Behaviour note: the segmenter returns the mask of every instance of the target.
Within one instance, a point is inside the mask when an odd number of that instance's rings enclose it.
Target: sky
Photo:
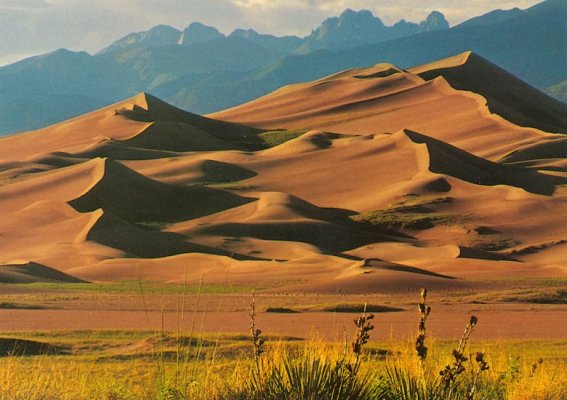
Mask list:
[[[305,36],[326,18],[338,15],[346,8],[370,10],[388,26],[402,19],[414,22],[422,21],[433,10],[444,13],[452,27],[467,19],[495,9],[528,8],[542,0],[476,0],[472,1],[450,0],[228,0],[0,0],[0,66],[34,55],[43,54],[60,48],[95,53],[128,33],[147,30],[157,24],[166,24],[181,29],[193,22],[200,22],[217,27],[222,32],[227,34],[236,28],[253,28],[259,32],[279,35],[290,34]]]

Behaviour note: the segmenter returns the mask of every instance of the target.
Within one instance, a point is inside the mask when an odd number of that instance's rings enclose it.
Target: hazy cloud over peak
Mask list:
[[[43,0],[0,0],[0,10],[26,10],[41,9],[49,7],[49,3]]]
[[[409,21],[418,22],[424,19],[432,10],[442,11],[452,25],[494,9],[526,8],[540,1],[534,0],[482,0],[471,2],[462,2],[454,0],[400,0],[395,3],[383,0],[162,0],[0,0],[0,63],[15,61],[23,55],[39,54],[63,47],[71,49],[95,52],[128,33],[146,30],[158,24],[167,24],[181,29],[196,21],[215,26],[224,33],[229,33],[236,28],[252,28],[262,33],[306,35],[326,18],[340,14],[345,8],[370,10],[385,23],[390,25],[403,18]]]

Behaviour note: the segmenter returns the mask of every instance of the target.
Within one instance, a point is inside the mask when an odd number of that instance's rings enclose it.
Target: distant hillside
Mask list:
[[[545,92],[549,95],[565,103],[567,103],[567,80],[556,85],[549,87]]]
[[[567,80],[567,24],[567,0],[548,0],[526,10],[497,10],[470,20],[450,29],[442,14],[435,12],[419,24],[403,21],[387,27],[368,11],[347,10],[337,17],[328,19],[304,38],[293,36],[280,37],[239,29],[226,36],[215,28],[195,22],[182,31],[163,25],[124,37],[95,55],[61,50],[0,68],[0,134],[33,129],[60,121],[143,91],[151,93],[179,107],[198,113],[209,113],[248,101],[289,83],[309,81],[346,68],[388,61],[405,68],[470,50],[488,59],[537,88],[546,89]]]

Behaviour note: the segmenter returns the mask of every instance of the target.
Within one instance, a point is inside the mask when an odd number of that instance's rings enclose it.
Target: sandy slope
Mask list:
[[[485,278],[514,276],[549,277],[566,276],[567,204],[567,140],[564,108],[476,55],[468,53],[406,71],[387,64],[345,71],[313,82],[289,86],[249,103],[205,118],[179,110],[145,94],[42,130],[0,139],[0,265],[0,281],[80,280],[153,279],[180,282],[186,278],[216,283],[256,284],[287,291],[366,292],[422,287],[453,289],[476,288],[479,274]],[[307,133],[267,150],[259,134],[264,129],[293,128]]]
[[[518,125],[535,127],[550,132],[556,132],[567,133],[567,106],[563,103],[544,94],[479,56],[471,52],[467,52],[450,58],[410,69],[411,72],[427,80],[442,76],[455,88],[475,92],[487,99],[489,108],[493,112]],[[498,85],[493,84],[494,79],[498,79]]]
[[[84,282],[79,279],[43,265],[32,262],[16,261],[9,264],[4,264],[0,265],[0,283],[21,283],[44,282],[62,282],[77,283]]]

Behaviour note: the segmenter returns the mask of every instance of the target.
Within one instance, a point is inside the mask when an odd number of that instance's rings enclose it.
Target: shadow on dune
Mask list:
[[[403,131],[413,142],[427,145],[430,158],[429,163],[430,171],[451,176],[475,184],[491,186],[498,185],[507,185],[521,188],[532,193],[550,196],[554,193],[556,186],[567,183],[567,179],[555,176],[546,175],[530,169],[496,163],[473,155],[447,143],[419,133],[408,130]]]

